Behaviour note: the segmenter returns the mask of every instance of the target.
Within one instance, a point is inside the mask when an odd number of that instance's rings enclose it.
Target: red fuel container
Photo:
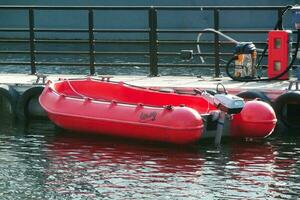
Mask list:
[[[291,31],[275,30],[269,32],[268,37],[268,46],[269,50],[268,61],[268,78],[272,78],[280,74],[287,69],[287,68],[289,64],[289,54],[290,44],[289,46]],[[285,80],[289,79],[289,74],[287,73],[277,79],[284,80]]]

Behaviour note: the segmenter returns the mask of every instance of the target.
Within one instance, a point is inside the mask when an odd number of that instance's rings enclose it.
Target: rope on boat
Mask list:
[[[83,98],[88,98],[88,97],[76,91],[72,85],[71,84],[69,80],[67,79],[65,79],[70,88],[74,93]]]

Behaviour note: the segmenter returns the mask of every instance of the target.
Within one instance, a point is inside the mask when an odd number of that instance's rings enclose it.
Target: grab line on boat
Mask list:
[[[143,122],[137,122],[127,121],[116,119],[116,120],[104,118],[105,117],[93,117],[85,116],[74,114],[69,114],[62,112],[56,111],[52,109],[46,108],[48,107],[43,107],[47,112],[51,112],[50,111],[54,114],[67,117],[80,118],[82,118],[90,120],[95,120],[110,121],[114,123],[120,123],[125,124],[123,123],[134,125],[143,126],[150,127],[148,126],[155,127],[165,129],[170,129],[179,131],[186,130],[190,131],[204,128],[204,125],[199,125],[192,127],[183,127],[185,128],[177,127],[173,127],[164,125],[156,124],[150,124]]]
[[[83,98],[88,98],[88,97],[82,94],[81,94],[75,90],[73,86],[71,84],[68,79],[65,79],[69,86],[72,91],[78,95]]]

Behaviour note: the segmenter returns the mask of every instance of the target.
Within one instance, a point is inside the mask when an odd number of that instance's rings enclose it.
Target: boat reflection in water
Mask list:
[[[280,145],[274,141],[269,142],[253,141],[249,142],[239,141],[225,141],[219,150],[209,140],[189,148],[162,144],[140,143],[140,141],[124,141],[101,137],[85,137],[72,134],[62,134],[55,136],[53,141],[47,145],[46,150],[48,162],[48,166],[45,172],[45,186],[60,196],[84,197],[93,198],[183,198],[199,199],[216,198],[252,198],[293,197],[299,187],[299,183],[296,187],[288,187],[288,183],[294,185],[298,177],[297,172],[297,158],[281,151]]]

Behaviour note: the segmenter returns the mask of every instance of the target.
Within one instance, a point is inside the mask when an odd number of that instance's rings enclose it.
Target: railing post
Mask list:
[[[219,56],[220,51],[219,44],[220,40],[219,42],[219,36],[216,32],[214,35],[214,45],[215,61],[215,77],[219,77],[220,75],[220,64],[219,60],[220,60]],[[214,9],[214,28],[215,30],[219,30],[219,9]]]
[[[149,36],[149,47],[150,59],[149,63],[150,67],[150,75],[148,76],[158,76],[158,65],[157,67],[158,61],[158,57],[157,53],[158,49],[157,42],[157,10],[153,7],[152,6],[149,10],[149,29],[150,27]]]
[[[90,75],[94,75],[95,73],[95,51],[94,34],[94,19],[93,10],[91,9],[90,8],[88,12],[89,30],[89,48],[90,64]]]
[[[279,8],[277,11],[278,19],[277,18],[278,24],[276,24],[277,28],[280,30],[282,30],[282,11],[283,13],[282,9]]]
[[[36,74],[36,63],[35,50],[36,52],[35,45],[35,41],[34,24],[34,12],[33,8],[29,8],[29,28],[30,44],[30,48],[31,64],[31,74]]]

